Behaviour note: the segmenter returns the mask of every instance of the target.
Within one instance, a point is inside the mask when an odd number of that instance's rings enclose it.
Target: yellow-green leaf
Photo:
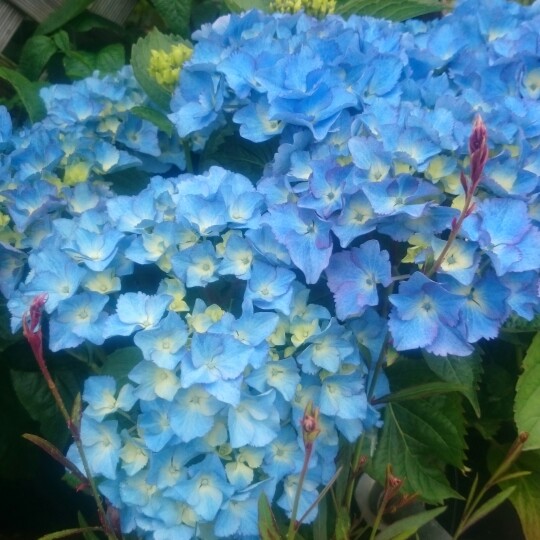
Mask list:
[[[258,523],[259,533],[261,540],[281,540],[281,535],[272,511],[266,494],[262,493],[259,498],[258,503]]]
[[[349,0],[337,5],[336,12],[344,16],[349,16],[354,14],[367,15],[380,18],[384,18],[396,21],[400,21],[436,12],[440,12],[445,7],[439,0]]]
[[[524,450],[540,449],[540,333],[538,333],[533,340],[528,350],[523,362],[523,371],[518,380],[516,388],[516,395],[514,405],[515,422],[519,433],[524,432],[528,432],[528,439],[524,446]]]
[[[392,524],[374,538],[376,540],[406,540],[416,533],[419,529],[434,519],[446,510],[446,506],[433,509],[432,510],[424,511],[402,519]]]

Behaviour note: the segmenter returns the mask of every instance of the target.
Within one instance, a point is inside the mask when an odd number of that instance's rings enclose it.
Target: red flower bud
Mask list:
[[[30,306],[29,311],[24,314],[22,319],[23,329],[23,333],[29,343],[38,362],[43,362],[42,335],[41,320],[44,306],[48,298],[47,293],[43,293],[34,297],[34,298]]]
[[[313,402],[309,401],[305,408],[304,415],[300,422],[302,427],[304,444],[306,447],[311,446],[320,433],[319,416],[319,408],[313,406]]]
[[[489,152],[487,144],[487,129],[481,117],[477,116],[474,123],[473,129],[469,141],[469,150],[471,161],[471,178],[473,189],[477,186],[480,181],[483,170],[488,158]]]

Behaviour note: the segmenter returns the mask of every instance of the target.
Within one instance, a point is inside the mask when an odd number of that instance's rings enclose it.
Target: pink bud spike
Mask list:
[[[464,191],[467,195],[469,187],[468,189],[467,179],[463,171],[461,171],[460,176],[460,181]]]
[[[467,210],[465,216],[466,217],[470,216],[476,208],[476,203],[473,202]]]
[[[481,117],[477,116],[474,124],[472,133],[469,140],[469,149],[471,161],[471,173],[472,189],[474,190],[478,185],[480,181],[484,167],[487,161],[489,154],[487,143],[487,129]]]
[[[34,334],[39,328],[41,321],[42,314],[45,303],[47,302],[48,296],[45,292],[36,296],[33,300],[28,311],[23,318],[23,323],[25,327],[25,331],[28,331]]]
[[[487,140],[487,129],[484,122],[480,115],[476,115],[473,126],[473,130],[469,139],[469,151],[471,155],[486,144]]]

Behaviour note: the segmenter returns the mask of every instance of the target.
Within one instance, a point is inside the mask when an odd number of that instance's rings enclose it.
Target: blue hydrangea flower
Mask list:
[[[137,432],[149,450],[153,452],[160,452],[169,442],[175,436],[171,426],[171,405],[169,400],[156,399],[146,400],[140,402],[141,411],[137,420]]]
[[[189,442],[199,437],[207,435],[213,427],[217,413],[223,408],[223,404],[208,392],[203,385],[193,385],[186,389],[180,389],[176,395],[171,408],[171,427],[180,441],[185,442]]]
[[[497,274],[501,276],[507,272],[522,272],[540,268],[540,251],[538,247],[540,240],[540,230],[531,224],[527,211],[527,206],[523,201],[512,199],[489,199],[478,204],[478,213],[471,216],[464,222],[463,229],[472,240],[476,240],[490,258]]]
[[[300,209],[291,204],[287,204],[270,208],[267,220],[278,241],[285,245],[293,262],[304,274],[308,284],[316,283],[322,272],[328,264],[332,250],[332,241],[330,235],[330,224],[322,220],[313,211]]]
[[[73,296],[77,291],[82,280],[86,273],[84,269],[78,266],[72,259],[62,252],[51,248],[40,251],[35,251],[29,255],[28,262],[32,271],[25,284],[24,291],[26,295],[33,296],[42,293],[47,293],[48,297],[46,308],[49,313],[56,309],[60,302]]]
[[[172,299],[169,295],[162,295],[150,296],[139,292],[137,293],[125,293],[118,298],[117,305],[117,312],[109,317],[106,324],[106,337],[117,335],[126,336],[137,330],[154,328],[159,322],[163,316]]]
[[[227,499],[234,493],[234,488],[227,482],[224,468],[219,459],[216,455],[207,455],[203,461],[189,467],[189,477],[186,481],[180,482],[175,486],[165,491],[165,493],[181,501],[188,503],[198,516],[203,520],[210,521],[214,519],[223,503]]]
[[[150,360],[160,367],[170,370],[174,370],[186,353],[184,347],[188,338],[187,326],[181,317],[176,312],[170,312],[153,328],[142,332],[138,332],[134,337],[134,342],[141,350],[145,359]]]
[[[148,401],[154,400],[158,397],[169,402],[173,400],[181,385],[178,377],[175,371],[160,367],[153,362],[146,360],[139,363],[129,372],[129,379],[138,385],[134,391],[136,396],[141,400]]]
[[[209,126],[218,119],[218,115],[223,104],[224,85],[221,76],[201,71],[192,71],[185,68],[182,72],[182,84],[176,89],[171,102],[172,113],[168,115],[170,120],[175,124],[180,137],[184,137],[196,131]]]
[[[277,410],[274,406],[275,394],[275,390],[270,390],[258,395],[253,395],[243,394],[238,404],[228,409],[228,423],[230,443],[233,448],[239,448],[246,445],[258,447],[264,447],[275,438],[279,429],[279,416]]]
[[[415,272],[408,280],[401,283],[399,287],[399,294],[393,294],[388,297],[394,307],[390,313],[389,324],[394,346],[398,351],[411,349],[422,348],[437,355],[454,354],[458,356],[466,356],[472,352],[472,348],[457,328],[461,306],[465,303],[465,298],[449,292],[441,285],[431,280],[419,272]]]
[[[500,327],[508,314],[507,300],[509,292],[491,270],[483,275],[478,277],[468,286],[460,284],[450,278],[444,280],[444,286],[451,293],[460,295],[466,299],[461,309],[460,320],[461,331],[470,343],[474,343],[483,338],[492,339],[498,336]]]
[[[291,271],[280,267],[276,268],[260,261],[255,261],[252,268],[252,272],[247,284],[244,299],[245,309],[250,310],[252,305],[262,309],[274,309],[284,314],[288,314],[293,293],[292,284],[295,278],[295,274]]]
[[[381,251],[379,244],[376,240],[370,240],[359,247],[346,251],[335,253],[331,258],[326,273],[328,280],[328,285],[334,296],[337,316],[342,320],[362,314],[366,306],[374,306],[378,304],[377,284],[388,286],[391,282],[389,255],[387,251]]]
[[[356,361],[352,356],[356,352],[351,340],[351,334],[334,319],[331,319],[327,326],[321,331],[307,338],[305,343],[309,345],[298,355],[298,361],[302,367],[303,372],[311,374],[315,374],[319,369],[323,369],[331,373],[337,373],[341,367],[343,363],[356,363]]]
[[[107,315],[103,310],[110,297],[92,292],[85,292],[73,296],[61,302],[50,320],[49,348],[53,351],[57,351],[61,349],[75,347],[81,344],[85,339],[97,345],[101,345],[104,341],[104,332]]]
[[[229,335],[205,333],[201,334],[197,333],[192,336],[191,345],[191,354],[186,357],[182,365],[182,385],[187,388],[194,384],[203,384],[206,390],[220,400],[226,403],[237,405],[240,400],[240,377],[247,365],[251,355],[251,349]]]
[[[106,478],[113,480],[117,477],[117,466],[119,462],[121,446],[121,440],[118,430],[118,423],[116,420],[100,421],[84,416],[81,421],[80,433],[81,439],[90,468],[94,475],[102,475]],[[81,471],[84,471],[78,451],[74,443],[68,451],[67,456]]]
[[[172,266],[178,278],[184,282],[187,287],[201,287],[218,280],[218,274],[219,260],[216,255],[214,246],[208,240],[201,243],[183,250],[175,255],[171,258]]]

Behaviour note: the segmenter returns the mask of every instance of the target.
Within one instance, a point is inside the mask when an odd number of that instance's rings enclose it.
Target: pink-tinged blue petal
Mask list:
[[[330,224],[320,219],[313,211],[300,209],[291,203],[270,208],[269,215],[266,220],[270,225],[278,241],[285,245],[293,262],[304,274],[308,284],[316,283],[322,272],[328,264],[332,250],[332,241],[330,235]]]
[[[360,315],[367,306],[373,306],[378,304],[377,284],[381,284],[385,286],[389,285],[391,281],[389,255],[387,251],[381,251],[379,244],[376,240],[370,240],[359,247],[346,251],[335,253],[331,258],[326,273],[328,280],[328,285],[333,294],[336,305],[336,313],[339,319],[343,320],[347,318]]]
[[[389,325],[394,345],[397,350],[404,350],[422,348],[442,354],[445,349],[448,354],[463,355],[465,350],[471,350],[464,337],[456,328],[459,321],[460,310],[466,298],[449,292],[440,284],[432,281],[420,272],[416,272],[406,281],[401,283],[397,294],[390,295],[389,299],[394,307],[390,312]]]
[[[440,190],[431,184],[408,175],[401,175],[394,179],[389,179],[378,182],[369,183],[362,186],[362,190],[368,199],[376,214],[386,216],[404,213],[412,217],[417,217],[421,216],[429,202],[441,194]]]
[[[466,336],[469,343],[474,343],[483,338],[492,339],[498,336],[500,327],[508,315],[509,310],[507,304],[509,291],[491,270],[482,275],[477,277],[473,283],[468,286],[464,286],[449,278],[444,280],[445,287],[452,293],[460,295],[466,299],[461,309],[460,320],[461,333]]]
[[[515,313],[529,321],[533,319],[535,315],[535,311],[540,311],[540,284],[538,272],[528,271],[529,272],[512,273],[508,273],[500,277],[500,281],[509,292],[509,296],[507,300],[508,305]]]

